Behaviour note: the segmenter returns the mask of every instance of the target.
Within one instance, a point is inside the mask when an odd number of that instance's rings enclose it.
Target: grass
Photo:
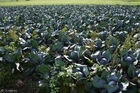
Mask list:
[[[77,5],[81,4],[79,5],[90,4],[108,4],[115,5],[113,4],[128,5],[140,5],[140,0],[32,0],[28,1],[24,0],[18,0],[18,2],[15,0],[0,0],[0,6],[16,6],[21,5],[19,6],[24,5],[58,5],[73,4],[79,4]]]

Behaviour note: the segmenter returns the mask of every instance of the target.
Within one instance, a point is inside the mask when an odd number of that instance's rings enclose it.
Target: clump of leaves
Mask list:
[[[16,31],[12,30],[11,29],[8,33],[8,37],[12,39],[14,42],[18,40],[18,36],[16,35]]]
[[[93,39],[93,40],[97,37],[98,37],[99,34],[95,31],[92,31],[90,34],[91,39]]]
[[[73,65],[71,65],[67,67],[65,67],[64,63],[63,65],[61,60],[61,63],[59,60],[59,62],[57,61],[53,67],[49,67],[44,65],[43,67],[43,65],[40,67],[38,69],[41,74],[42,76],[43,74],[43,80],[40,80],[38,84],[40,85],[38,86],[44,86],[44,87],[46,90],[47,91],[50,93],[62,93],[60,92],[69,93],[75,86],[75,85],[73,81],[73,76],[72,78],[73,74],[72,71]]]
[[[121,45],[120,53],[125,50],[127,50],[131,49],[135,50],[136,46],[135,48],[135,38],[133,38],[133,34],[134,35],[136,31],[134,30],[129,34],[128,34],[124,42],[123,43],[122,47]]]

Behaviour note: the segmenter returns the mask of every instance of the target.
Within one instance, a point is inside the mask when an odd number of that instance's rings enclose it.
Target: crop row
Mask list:
[[[98,92],[105,93],[129,93],[127,92],[135,93],[139,91],[140,83],[140,6],[112,6],[106,5],[102,6],[98,5],[85,5],[81,6],[77,5],[61,5],[55,6],[51,6],[30,6],[0,7],[0,61],[0,68],[6,69],[10,64],[10,69],[14,74],[14,71],[18,71],[22,73],[26,76],[32,76],[36,78],[36,81],[39,86],[45,87],[48,93],[53,93],[64,92],[63,89],[64,86],[72,87],[73,85],[74,89],[70,93],[79,93],[76,87],[75,81],[81,82],[85,89],[84,90],[85,92],[94,93]],[[63,84],[59,83],[63,82]]]

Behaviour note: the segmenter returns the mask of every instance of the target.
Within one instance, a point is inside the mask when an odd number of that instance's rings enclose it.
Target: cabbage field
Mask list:
[[[1,74],[3,72],[10,72],[15,76],[20,75],[25,78],[31,78],[38,88],[38,90],[42,90],[45,92],[35,92],[38,93],[140,93],[140,6],[102,5],[51,5],[47,6],[18,6],[0,7],[0,88],[7,85],[2,82],[6,81],[4,74]]]

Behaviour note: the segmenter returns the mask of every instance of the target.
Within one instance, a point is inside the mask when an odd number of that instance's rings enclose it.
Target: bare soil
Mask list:
[[[41,93],[39,89],[38,87],[37,89],[37,85],[36,87],[34,83],[30,78],[20,78],[16,79],[12,80],[12,78],[10,81],[6,81],[8,82],[8,84],[2,85],[0,85],[0,93]]]

